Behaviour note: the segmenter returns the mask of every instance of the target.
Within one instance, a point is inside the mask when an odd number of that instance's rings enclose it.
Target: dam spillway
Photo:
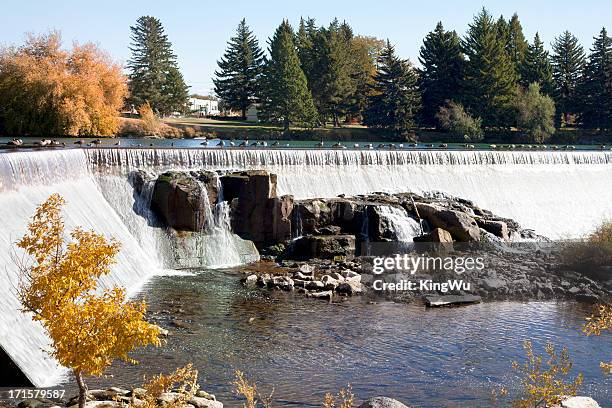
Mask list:
[[[364,194],[378,191],[423,193],[438,191],[467,199],[502,216],[515,219],[524,227],[553,238],[579,237],[589,232],[605,218],[612,218],[612,153],[588,151],[471,151],[292,149],[210,149],[85,148],[75,149],[0,153],[0,200],[4,211],[0,239],[0,256],[5,271],[0,283],[2,315],[0,322],[0,345],[35,386],[49,386],[59,382],[62,370],[45,351],[49,343],[40,326],[22,313],[15,292],[18,273],[14,260],[14,244],[23,234],[35,208],[53,193],[60,193],[67,201],[64,213],[67,230],[79,225],[116,238],[124,245],[112,273],[102,281],[103,286],[121,285],[133,290],[144,280],[165,265],[160,256],[163,237],[134,211],[135,199],[126,175],[132,170],[141,169],[156,173],[170,169],[199,169],[222,170],[263,169],[278,174],[278,193],[303,198]]]

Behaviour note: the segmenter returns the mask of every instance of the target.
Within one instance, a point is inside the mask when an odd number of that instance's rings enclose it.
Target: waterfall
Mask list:
[[[172,249],[175,262],[174,267],[187,268],[197,267],[218,268],[230,267],[252,262],[259,260],[259,254],[253,243],[242,239],[231,231],[230,209],[229,203],[223,199],[223,189],[218,175],[215,179],[218,196],[215,206],[211,205],[205,184],[198,180],[201,193],[200,206],[198,214],[201,231],[176,237],[175,244]]]
[[[472,200],[478,205],[500,215],[517,220],[521,225],[553,238],[572,238],[586,234],[605,218],[612,218],[612,190],[609,186],[612,175],[612,151],[495,151],[393,150],[275,149],[91,149],[86,151],[90,162],[102,172],[144,168],[265,169],[278,174],[278,194],[294,194],[296,199],[318,197],[333,197],[339,194],[354,195],[378,191],[419,193],[438,191]]]
[[[186,265],[219,267],[233,265],[255,259],[252,243],[240,239],[229,231],[229,204],[222,200],[209,206],[215,220],[197,239],[185,240],[181,249],[174,247],[163,228],[157,228],[148,208],[154,183],[146,183],[137,197],[127,177],[131,170],[140,169],[155,174],[168,169],[207,169],[212,170],[265,169],[278,175],[277,194],[293,194],[296,198],[333,197],[339,194],[354,195],[378,191],[423,193],[437,191],[469,199],[501,216],[515,219],[524,227],[553,238],[574,237],[587,233],[604,218],[612,218],[612,152],[544,151],[447,151],[292,149],[116,149],[92,148],[59,150],[0,152],[0,202],[4,211],[0,241],[0,259],[4,267],[0,281],[0,346],[36,386],[50,386],[59,382],[63,371],[47,353],[49,342],[40,325],[21,312],[15,292],[18,274],[14,261],[14,242],[25,233],[27,222],[34,213],[36,207],[54,193],[60,193],[67,201],[63,212],[67,229],[81,226],[118,239],[123,246],[111,274],[101,279],[101,286],[121,285],[134,292],[144,280],[163,267],[172,266],[176,256],[183,256]],[[410,238],[414,226],[406,216],[389,211],[388,217],[402,240]]]
[[[404,208],[388,205],[380,206],[379,212],[380,216],[388,220],[391,227],[398,241],[404,243],[412,243],[414,237],[421,235],[421,226],[419,222],[410,217]]]
[[[18,271],[13,256],[21,256],[22,252],[16,251],[14,244],[26,231],[27,223],[37,207],[53,193],[59,193],[66,201],[63,214],[67,231],[79,225],[110,237],[115,237],[123,245],[110,275],[101,278],[101,287],[120,285],[132,290],[137,289],[140,283],[157,270],[156,254],[139,240],[105,198],[95,178],[90,172],[85,154],[78,150],[0,153],[0,203],[4,212],[0,237],[0,257],[3,267],[0,283],[0,306],[2,310],[0,321],[0,341],[3,349],[35,386],[51,386],[58,383],[64,372],[44,350],[49,350],[49,341],[39,323],[32,322],[31,316],[20,311],[20,305],[15,293],[15,288],[18,284]],[[132,198],[131,187],[127,199]],[[131,229],[136,229],[138,225],[132,225]]]

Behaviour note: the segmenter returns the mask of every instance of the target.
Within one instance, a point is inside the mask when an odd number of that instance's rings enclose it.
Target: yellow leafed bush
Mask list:
[[[18,292],[24,311],[32,313],[33,319],[41,322],[52,340],[52,355],[63,365],[73,370],[80,390],[80,404],[84,404],[86,387],[83,381],[83,375],[100,376],[115,358],[133,362],[127,354],[134,348],[151,344],[160,345],[161,328],[145,321],[146,302],[126,301],[125,289],[117,287],[98,292],[98,278],[109,273],[120,247],[119,243],[113,240],[108,241],[104,236],[77,228],[70,233],[70,241],[64,240],[65,230],[60,212],[65,200],[55,193],[44,203],[38,207],[25,235],[17,242],[17,246],[25,251],[32,262],[19,262],[20,276]]]

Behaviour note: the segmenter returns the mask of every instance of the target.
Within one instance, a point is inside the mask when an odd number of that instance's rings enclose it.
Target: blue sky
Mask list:
[[[462,36],[473,16],[483,5],[496,17],[502,14],[508,18],[515,12],[519,14],[526,36],[531,40],[537,30],[548,47],[555,36],[567,29],[576,35],[587,49],[591,47],[592,38],[604,26],[611,31],[612,13],[612,0],[577,1],[562,0],[552,1],[525,0],[476,2],[455,0],[419,1],[334,1],[330,0],[288,1],[244,1],[240,0],[194,1],[115,1],[84,1],[2,0],[0,7],[0,44],[21,43],[25,32],[41,33],[51,29],[61,30],[65,43],[93,41],[99,44],[122,63],[129,58],[129,28],[140,15],[152,15],[161,19],[172,42],[186,80],[194,92],[207,93],[212,89],[211,78],[216,67],[216,62],[239,21],[245,17],[263,45],[283,18],[288,18],[295,26],[301,16],[316,18],[319,23],[327,24],[334,16],[349,22],[357,34],[388,38],[395,44],[400,55],[415,62],[424,36],[435,27],[436,22],[441,20],[447,29],[455,29]]]

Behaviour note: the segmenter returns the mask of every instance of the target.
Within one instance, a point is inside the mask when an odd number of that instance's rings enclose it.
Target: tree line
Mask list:
[[[531,43],[526,39],[517,14],[507,20],[502,16],[496,20],[484,7],[469,25],[466,35],[462,39],[456,32],[445,29],[441,22],[424,38],[419,55],[420,69],[399,57],[390,41],[356,35],[347,23],[334,20],[327,26],[318,26],[313,19],[302,19],[296,31],[286,20],[282,22],[268,42],[268,54],[264,54],[254,34],[242,19],[219,62],[214,81],[215,91],[227,106],[244,114],[251,104],[258,103],[260,119],[283,124],[286,130],[292,123],[304,126],[339,126],[344,122],[358,121],[370,127],[388,129],[402,135],[416,126],[441,128],[457,134],[464,139],[479,139],[484,129],[507,129],[515,127],[526,131],[534,141],[541,141],[553,132],[555,127],[578,126],[594,129],[609,129],[612,125],[612,41],[604,27],[596,37],[588,57],[575,36],[566,31],[553,40],[551,56],[537,32]]]
[[[293,125],[308,127],[341,126],[345,123],[362,123],[368,127],[385,129],[399,135],[410,133],[415,127],[444,129],[459,140],[479,140],[485,130],[519,128],[533,141],[544,141],[557,127],[572,126],[603,130],[612,128],[612,41],[604,27],[598,34],[588,55],[574,35],[566,31],[554,39],[550,55],[537,33],[531,42],[525,38],[518,16],[494,18],[484,7],[474,18],[463,38],[440,23],[424,38],[419,55],[420,68],[398,56],[390,41],[355,34],[349,24],[336,19],[326,26],[319,26],[314,19],[301,19],[297,30],[284,20],[268,41],[266,53],[243,18],[219,62],[213,81],[215,90],[225,107],[239,111],[244,118],[249,105],[256,103],[260,120],[280,124],[286,129]],[[161,116],[187,111],[189,90],[179,69],[176,56],[161,21],[151,16],[142,16],[131,29],[130,58],[127,63],[127,74],[101,50],[93,44],[75,45],[72,50],[63,50],[59,33],[29,37],[23,46],[0,49],[0,129],[11,134],[52,134],[85,135],[114,134],[118,127],[117,115],[121,109],[142,108]]]

